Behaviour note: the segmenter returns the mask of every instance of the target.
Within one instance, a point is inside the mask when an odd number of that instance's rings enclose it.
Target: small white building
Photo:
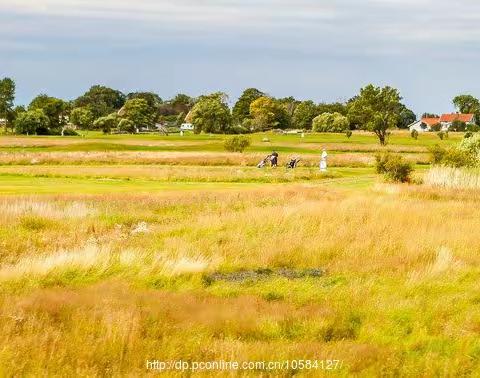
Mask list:
[[[417,121],[416,121],[410,125],[409,126],[409,130],[412,131],[414,130],[418,132],[424,132],[431,131],[433,126],[440,123],[440,118],[437,118],[425,117],[421,119]]]
[[[182,125],[181,123],[180,129],[183,131],[193,131],[194,129],[194,125],[190,123],[183,123]]]

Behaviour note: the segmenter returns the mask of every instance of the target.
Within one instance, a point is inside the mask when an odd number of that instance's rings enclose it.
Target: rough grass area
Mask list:
[[[480,238],[480,211],[477,190],[431,185],[434,177],[450,177],[446,171],[431,171],[422,176],[426,184],[389,185],[373,172],[372,136],[357,132],[349,141],[344,135],[309,135],[301,142],[299,136],[268,135],[272,145],[289,145],[305,164],[291,172],[282,167],[262,170],[252,167],[263,154],[258,151],[265,135],[252,135],[254,149],[244,154],[229,154],[217,149],[224,136],[188,136],[187,141],[178,136],[104,136],[92,133],[85,138],[0,138],[0,235],[0,376],[147,376],[146,360],[224,361],[341,360],[336,371],[287,369],[228,372],[230,376],[436,376],[480,376]],[[432,135],[421,135],[417,142],[405,133],[393,134],[390,148],[417,162],[429,162],[422,151],[435,142]],[[82,150],[82,144],[162,145],[168,142],[175,147],[204,143],[205,151],[169,151]],[[317,171],[318,157],[306,144],[316,147],[324,143],[337,144],[327,174]],[[202,376],[225,376],[225,372],[205,372]],[[164,376],[180,376],[178,372],[169,371]],[[417,165],[418,183],[423,174]],[[446,143],[461,137],[454,134]]]

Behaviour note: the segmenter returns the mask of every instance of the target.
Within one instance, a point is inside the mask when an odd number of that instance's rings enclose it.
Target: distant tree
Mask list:
[[[273,128],[286,128],[288,124],[286,111],[284,107],[272,98],[263,96],[259,98],[251,103],[250,108],[250,113],[253,118],[252,127],[257,131],[265,130]]]
[[[29,135],[38,134],[49,134],[49,118],[45,114],[43,110],[39,109],[35,109],[20,113],[15,121],[15,132],[18,134],[25,134]]]
[[[110,115],[96,119],[93,124],[94,129],[101,130],[102,130],[104,134],[108,134],[114,129],[118,127],[120,119],[117,113],[112,113]]]
[[[152,114],[155,114],[157,118],[160,107],[163,103],[163,100],[156,94],[152,92],[134,92],[127,95],[127,99],[144,99],[147,103],[151,110]]]
[[[6,132],[7,128],[11,123],[13,106],[15,98],[15,83],[12,79],[8,78],[3,78],[0,82],[0,118],[6,119],[5,128]]]
[[[288,123],[287,127],[291,126],[293,116],[296,108],[301,102],[295,99],[295,98],[291,96],[289,97],[276,99],[277,102],[285,109],[285,113],[288,117],[286,119]]]
[[[462,132],[464,132],[466,129],[466,123],[460,120],[454,120],[451,125],[450,128],[451,131]]]
[[[52,132],[59,132],[62,126],[64,126],[67,122],[67,113],[69,106],[66,102],[58,98],[52,97],[45,94],[40,94],[32,100],[32,101],[29,105],[28,110],[34,110],[39,109],[43,110],[44,114],[49,118],[49,126]]]
[[[250,111],[250,106],[252,102],[261,97],[265,96],[265,94],[259,90],[255,88],[249,88],[244,91],[235,104],[232,111],[232,115],[234,120],[239,123],[243,123],[244,119],[251,118]]]
[[[109,114],[122,108],[126,100],[125,96],[122,92],[100,85],[94,85],[84,94],[76,99],[74,102],[74,107],[88,107],[92,112],[95,119]]]
[[[71,111],[70,116],[70,122],[75,125],[84,130],[90,130],[93,125],[94,120],[94,116],[91,110],[87,107],[78,107],[80,108],[75,108]]]
[[[456,108],[460,113],[471,114],[475,114],[479,112],[480,108],[480,101],[476,98],[471,95],[459,95],[454,98],[452,102]]]
[[[202,132],[211,133],[225,133],[231,124],[231,115],[230,110],[226,102],[226,98],[220,93],[215,93],[200,98],[191,111],[188,119],[194,126],[194,130],[197,134]]]
[[[293,115],[292,124],[295,128],[302,129],[312,129],[312,122],[315,117],[318,113],[317,106],[311,101],[304,101],[299,104],[296,108]]]
[[[134,134],[137,130],[137,129],[134,122],[129,119],[124,118],[120,120],[118,124],[118,129],[121,131]]]
[[[127,100],[120,113],[122,118],[130,120],[134,125],[137,129],[144,128],[148,128],[153,127],[156,119],[156,115],[149,106],[146,100],[139,98]]]
[[[428,112],[424,113],[423,113],[421,118],[439,118],[441,117],[437,114],[431,113],[426,113]]]
[[[336,102],[332,103],[321,103],[317,105],[317,114],[319,115],[323,113],[339,113],[345,116],[347,115],[347,108],[345,104],[339,102]]]
[[[437,132],[441,131],[442,127],[441,123],[436,123],[431,126],[431,131]]]
[[[174,98],[170,100],[165,102],[159,106],[158,112],[160,116],[168,117],[169,116],[176,116],[182,113],[187,114],[191,110],[195,103],[195,100],[191,97],[187,95],[183,94],[177,94]],[[173,118],[176,119],[176,117]]]
[[[348,118],[344,116],[339,113],[323,113],[313,119],[313,125],[312,129],[316,132],[344,132],[349,129],[349,123]]]
[[[401,97],[397,89],[387,86],[382,88],[374,86],[370,84],[360,90],[360,94],[349,104],[348,116],[350,120],[354,120],[354,122],[359,124],[363,129],[371,131],[377,136],[381,145],[386,145],[389,133],[389,129],[393,128],[397,126],[402,108]]]
[[[410,125],[417,120],[417,118],[414,112],[406,107],[405,105],[402,105],[402,109],[399,116],[398,128],[403,129],[407,129],[409,125]]]

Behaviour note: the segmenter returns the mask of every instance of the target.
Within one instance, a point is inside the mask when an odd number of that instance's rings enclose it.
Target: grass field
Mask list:
[[[480,376],[480,240],[478,236],[480,221],[479,194],[473,190],[433,187],[423,183],[399,185],[384,182],[374,171],[374,153],[383,149],[369,133],[355,133],[349,140],[343,134],[289,135],[260,134],[252,136],[252,144],[243,155],[223,151],[223,136],[105,136],[91,132],[85,137],[0,137],[0,375],[6,376],[142,376],[159,372],[147,370],[146,360],[230,361],[340,360],[336,369],[287,369],[202,372],[203,376],[404,376]],[[402,132],[393,134],[388,148],[416,164],[417,182],[429,168],[428,147],[438,143],[446,145],[458,142],[462,136],[455,133],[442,142],[435,134],[421,135],[417,141]],[[280,168],[259,170],[255,164],[272,148],[280,152]],[[323,174],[316,169],[322,145],[330,151],[330,170]],[[290,156],[301,156],[301,167],[289,172],[283,166]],[[180,372],[171,370],[162,374],[176,377]]]

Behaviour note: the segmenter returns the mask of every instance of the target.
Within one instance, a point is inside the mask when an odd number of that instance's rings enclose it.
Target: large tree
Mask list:
[[[265,96],[259,98],[251,103],[250,108],[250,113],[253,118],[253,127],[256,131],[260,131],[275,128],[284,128],[288,127],[288,115],[283,105],[274,99]]]
[[[12,120],[12,114],[15,96],[15,83],[12,79],[8,78],[3,78],[0,82],[0,117],[6,120],[5,127],[5,131]]]
[[[25,112],[20,113],[15,121],[15,129],[16,133],[21,134],[26,134],[30,135],[37,134],[50,134],[49,125],[49,119],[42,109],[35,109],[33,110],[29,110]]]
[[[204,96],[197,102],[191,111],[188,118],[195,128],[195,133],[205,132],[210,133],[223,133],[227,131],[231,123],[231,115],[230,110],[226,102],[226,98],[219,93],[215,93],[215,94]]]
[[[302,129],[312,129],[312,122],[315,117],[318,113],[317,112],[317,107],[313,101],[302,101],[296,108],[293,114],[292,123],[295,128]]]
[[[402,109],[401,97],[397,89],[388,86],[381,88],[370,84],[360,90],[360,93],[348,104],[348,116],[350,120],[359,125],[363,129],[371,131],[377,136],[381,145],[386,145],[389,133],[389,129],[396,127],[398,123]]]
[[[70,122],[84,130],[88,130],[93,126],[94,118],[92,111],[87,107],[80,107],[72,110],[70,114]]]
[[[406,107],[405,105],[402,105],[402,110],[400,111],[398,124],[398,128],[402,129],[406,129],[410,125],[417,120],[417,118],[414,112]]]
[[[470,114],[475,114],[479,112],[480,108],[480,101],[476,98],[471,95],[458,95],[452,101],[457,110],[461,113]]]
[[[255,88],[249,88],[244,91],[235,104],[233,108],[232,113],[233,118],[236,122],[241,123],[246,119],[251,118],[250,113],[250,106],[252,102],[261,97],[265,96],[265,94],[259,90]]]
[[[89,107],[95,118],[108,115],[115,111],[118,111],[124,105],[126,98],[122,92],[100,85],[94,85],[84,94],[76,99],[74,102],[75,107]]]
[[[52,129],[59,129],[68,122],[66,117],[69,108],[69,104],[59,98],[51,97],[45,94],[41,94],[34,98],[27,109],[32,110],[36,110],[38,109],[43,110],[44,114],[49,118],[49,127]]]
[[[131,121],[136,129],[145,128],[149,128],[153,126],[155,122],[156,115],[149,106],[146,100],[139,98],[127,100],[125,104],[122,108],[120,113],[121,117],[130,121]]]

